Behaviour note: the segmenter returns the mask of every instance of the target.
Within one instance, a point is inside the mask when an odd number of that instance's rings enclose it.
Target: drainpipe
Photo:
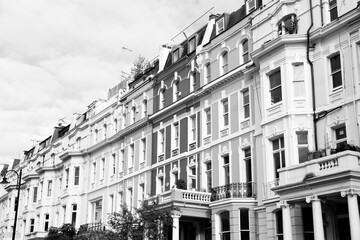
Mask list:
[[[313,26],[313,19],[312,4],[312,0],[309,0],[310,9],[310,13],[311,23],[307,31],[307,60],[310,66],[311,74],[312,95],[312,101],[313,115],[314,135],[315,151],[319,150],[318,149],[317,136],[316,115],[315,110],[316,112],[315,93],[314,74],[313,64],[310,59],[309,55],[310,47],[310,31]]]
[[[324,24],[323,17],[323,2],[324,1],[320,0],[320,10],[321,22],[321,26],[325,25]]]

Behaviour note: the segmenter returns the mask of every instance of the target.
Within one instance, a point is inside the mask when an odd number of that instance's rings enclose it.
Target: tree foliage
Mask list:
[[[63,224],[60,228],[52,227],[49,228],[49,232],[47,238],[46,236],[45,240],[72,240],[76,234],[76,230],[72,224]]]
[[[174,210],[178,210],[174,207],[161,208],[158,204],[154,203],[152,205],[144,204],[133,213],[129,211],[126,205],[121,206],[122,211],[117,213],[113,213],[110,217],[109,224],[119,235],[120,239],[142,240],[145,237],[150,240],[166,240],[168,232],[169,227],[172,227],[172,221],[171,212]]]
[[[137,59],[133,62],[133,67],[131,69],[133,76],[136,76],[140,74],[150,66],[150,64],[148,60],[144,57],[140,55],[139,55]]]

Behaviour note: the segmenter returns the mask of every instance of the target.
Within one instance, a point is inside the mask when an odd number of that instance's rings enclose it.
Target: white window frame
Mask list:
[[[47,197],[51,197],[52,196],[52,192],[53,184],[52,185],[53,181],[52,180],[48,180],[47,183]]]
[[[211,80],[211,65],[210,63],[206,63],[204,66],[204,84],[206,84],[210,82]]]
[[[242,91],[242,102],[243,114],[243,118],[246,119],[250,118],[251,113],[250,112],[251,108],[250,110],[250,93],[249,88],[247,88]]]
[[[174,150],[179,148],[180,137],[179,126],[180,128],[179,123],[180,122],[174,122],[173,125],[173,136],[174,138],[173,147],[172,149]]]
[[[163,109],[165,106],[165,89],[160,89],[159,94],[159,109]]]
[[[129,160],[130,158],[129,168],[133,167],[134,166],[135,158],[135,144],[133,143],[129,145]]]
[[[112,156],[112,175],[115,175],[116,173],[116,153],[113,153]]]
[[[241,45],[241,64],[244,64],[250,61],[249,46],[249,39],[245,38],[247,39],[242,40]],[[245,43],[247,43],[247,50],[244,50]]]
[[[74,186],[78,186],[80,183],[80,168],[79,166],[75,166],[74,169]],[[76,174],[77,170],[78,168],[78,175]]]
[[[221,118],[221,123],[222,129],[225,129],[229,127],[229,102],[228,98],[225,98],[221,100],[222,113]],[[227,112],[226,109],[226,108],[227,108]],[[226,106],[228,107],[224,107]],[[226,123],[227,121],[227,125]]]
[[[175,81],[174,79],[173,86],[173,102],[177,101],[177,99],[178,101],[180,97],[179,84],[180,82],[177,78]]]
[[[212,132],[211,123],[211,119],[212,115],[211,111],[211,107],[207,107],[209,108],[204,109],[204,121],[205,125],[204,123],[205,130],[204,132],[206,136],[210,136]]]
[[[216,24],[216,34],[218,34],[224,31],[225,29],[225,21],[223,16],[222,18],[217,21]]]
[[[275,158],[275,154],[279,154],[279,163],[280,167],[279,169],[286,167],[286,155],[285,140],[284,136],[279,136],[278,138],[271,140],[271,144],[272,146],[271,151],[272,149],[272,154],[274,170],[274,179],[278,179],[279,173],[277,172]],[[279,148],[278,149],[274,149],[274,144],[277,140],[279,144]],[[283,145],[281,145],[281,140],[282,138]]]
[[[342,61],[340,52],[336,52],[328,57],[330,73],[331,84],[332,90],[333,92],[343,88],[344,82],[344,80],[342,74]],[[338,57],[339,59],[340,64],[340,68],[336,69],[332,69],[331,62],[331,61],[334,57]],[[341,85],[337,86],[334,87],[334,75],[340,73],[341,81]]]
[[[193,92],[195,90],[196,80],[196,73],[192,72],[189,77],[190,77],[190,92]]]
[[[146,160],[146,146],[147,142],[146,141],[146,137],[145,137],[141,139],[141,150],[142,154],[140,155],[142,155],[141,160],[141,162],[145,162]]]
[[[194,115],[190,116],[190,125],[189,132],[190,130],[189,139],[189,143],[197,142],[197,121],[196,114],[192,114]]]
[[[159,140],[159,146],[158,144],[159,148],[158,155],[161,155],[165,153],[165,130],[163,129],[161,129],[159,130],[159,134],[158,138],[159,136],[158,142]]]
[[[279,68],[269,74],[268,76],[269,84],[269,89],[270,99],[271,105],[278,104],[282,102],[283,100],[282,82],[281,73],[281,69]],[[276,85],[277,86],[271,87],[271,85],[272,77],[276,76],[275,75],[275,74],[279,74],[280,80],[280,84]],[[273,94],[279,87],[280,89],[280,100],[277,100],[275,103],[275,100],[272,100],[273,96]]]
[[[220,71],[221,75],[222,75],[226,74],[229,70],[229,65],[228,67],[229,61],[229,52],[227,51],[225,51],[221,53],[220,60]]]

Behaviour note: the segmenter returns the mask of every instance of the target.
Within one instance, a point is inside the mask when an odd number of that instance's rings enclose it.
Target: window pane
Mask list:
[[[249,91],[244,91],[243,94],[243,102],[244,104],[248,104],[249,102]]]
[[[241,240],[250,240],[250,232],[246,231],[242,231],[241,234]]]
[[[337,19],[338,18],[337,7],[336,6],[334,7],[330,10],[330,15],[331,21],[333,21]]]
[[[282,212],[281,210],[277,212],[276,213],[276,218],[277,234],[282,234],[283,232],[283,225]]]
[[[243,230],[248,230],[249,228],[249,214],[248,209],[240,209],[240,229]]]
[[[294,97],[305,97],[305,85],[304,81],[298,81],[293,83],[294,87]]]
[[[336,55],[332,57],[331,57],[330,61],[331,65],[331,70],[334,71],[341,68],[340,55],[338,54]]]
[[[271,89],[282,84],[281,83],[280,71],[278,71],[270,75],[270,87]]]
[[[243,52],[248,52],[248,40],[244,40],[246,41],[243,41]]]
[[[273,150],[275,150],[279,149],[279,140],[275,140],[271,143],[273,143]]]
[[[297,132],[297,138],[298,144],[308,144],[307,133],[308,132]]]
[[[282,100],[282,96],[281,87],[279,87],[277,88],[272,90],[271,93],[271,103],[273,103],[273,104],[281,101]]]
[[[230,221],[229,212],[227,211],[220,213],[221,223],[221,232],[228,231],[230,231]]]
[[[250,110],[249,105],[245,105],[247,106],[244,106],[244,118],[248,118],[250,115]]]
[[[340,128],[339,128],[335,130],[336,134],[336,138],[337,140],[348,137],[346,135],[346,130],[345,126]]]
[[[300,148],[298,149],[299,159],[299,163],[302,163],[308,160],[308,152],[309,152],[307,147],[305,148]]]
[[[334,88],[338,87],[342,85],[342,80],[341,71],[338,72],[333,74],[332,76],[333,84],[333,88]]]

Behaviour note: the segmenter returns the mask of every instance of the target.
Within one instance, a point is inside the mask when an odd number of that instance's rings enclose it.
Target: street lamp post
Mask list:
[[[9,182],[6,177],[6,175],[10,172],[14,172],[17,176],[17,189],[18,187],[17,197],[15,200],[15,213],[14,224],[13,231],[12,240],[15,240],[16,228],[18,212],[19,203],[20,191],[21,183],[22,169],[20,169],[19,174],[17,171],[13,170],[8,170],[4,173],[2,182],[0,182],[0,184],[8,184]]]

